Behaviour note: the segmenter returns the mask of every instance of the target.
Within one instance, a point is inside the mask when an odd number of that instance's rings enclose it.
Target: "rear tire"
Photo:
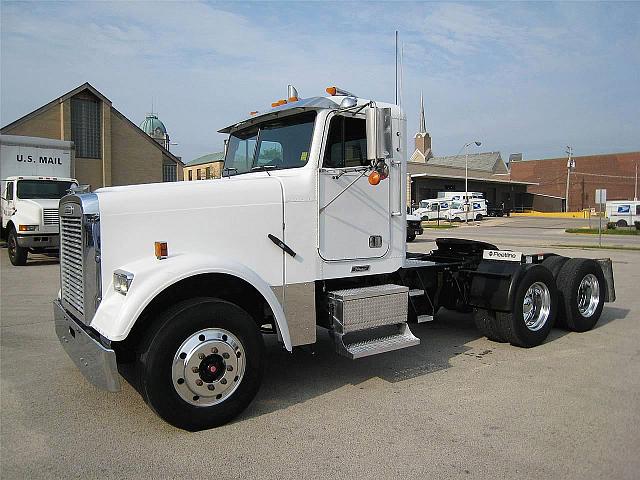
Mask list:
[[[246,408],[256,395],[262,379],[264,359],[264,346],[262,337],[252,317],[237,305],[214,298],[196,298],[180,302],[162,315],[143,341],[137,367],[138,384],[144,399],[159,416],[172,425],[186,430],[195,431],[220,426],[230,421]]]
[[[541,264],[543,266],[549,270],[552,274],[556,280],[560,271],[563,266],[570,258],[558,255],[554,255],[545,259]]]
[[[18,246],[17,235],[15,228],[11,228],[8,235],[7,242],[7,249],[10,261],[14,266],[22,266],[26,265],[28,253],[28,249]]]
[[[527,270],[520,281],[513,298],[512,312],[497,312],[496,317],[502,337],[513,345],[528,348],[542,344],[548,335],[555,322],[558,299],[556,283],[551,272],[541,265],[531,265]]]
[[[478,308],[474,308],[473,314],[474,322],[479,332],[490,340],[502,343],[506,342],[499,325],[494,311]]]
[[[479,213],[476,217],[476,221],[481,221],[483,218],[484,217],[480,214]]]
[[[595,326],[602,312],[605,297],[606,281],[600,265],[595,260],[575,258],[567,261],[562,268],[558,276],[559,294],[560,298],[559,305],[559,313],[563,318],[567,328],[572,331],[583,332],[590,330]]]
[[[619,227],[627,227],[628,225],[626,221],[621,219],[616,222],[616,225]]]

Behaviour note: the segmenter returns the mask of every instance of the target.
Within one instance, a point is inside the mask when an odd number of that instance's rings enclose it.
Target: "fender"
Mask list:
[[[480,308],[499,311],[508,312],[512,311],[513,299],[522,276],[532,264],[524,264],[509,262],[490,260],[482,260],[476,270],[469,272],[472,278],[469,296],[469,305]]]
[[[133,274],[134,279],[126,296],[114,291],[112,277],[107,285],[103,285],[103,297],[90,326],[110,341],[120,341],[125,339],[144,310],[155,297],[172,285],[186,278],[202,274],[213,273],[227,274],[242,279],[257,289],[272,310],[281,336],[288,351],[292,350],[289,330],[283,309],[269,284],[254,271],[239,262],[210,255],[177,253],[166,259],[160,260],[150,257],[117,267]]]

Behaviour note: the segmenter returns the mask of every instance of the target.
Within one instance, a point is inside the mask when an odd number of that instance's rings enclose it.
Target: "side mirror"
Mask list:
[[[381,108],[371,105],[366,110],[366,125],[367,147],[367,160],[374,161],[393,157],[392,136],[392,121],[390,108]]]

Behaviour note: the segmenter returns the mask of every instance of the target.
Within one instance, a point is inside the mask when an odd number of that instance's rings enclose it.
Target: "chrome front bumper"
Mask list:
[[[101,389],[114,392],[120,390],[120,379],[117,368],[115,351],[107,348],[94,338],[67,313],[57,299],[54,303],[54,316],[56,333],[62,346],[67,354],[90,383]]]

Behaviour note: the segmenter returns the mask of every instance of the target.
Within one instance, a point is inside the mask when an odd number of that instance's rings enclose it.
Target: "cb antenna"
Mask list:
[[[398,102],[398,32],[396,29],[395,34],[395,103],[397,106]]]

